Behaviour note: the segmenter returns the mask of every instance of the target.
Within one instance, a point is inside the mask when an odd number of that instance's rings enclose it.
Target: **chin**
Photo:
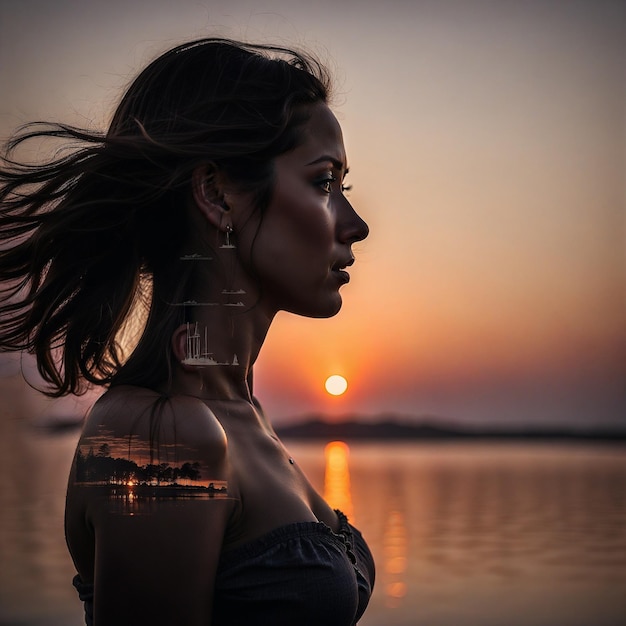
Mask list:
[[[323,303],[318,303],[314,306],[308,305],[304,305],[287,309],[288,312],[305,317],[322,319],[334,317],[341,310],[343,302],[341,297],[337,293],[335,298],[330,299]]]
[[[312,314],[309,314],[308,317],[317,318],[329,318],[333,317],[338,314],[342,307],[343,302],[340,296],[333,302],[328,304],[327,306]]]

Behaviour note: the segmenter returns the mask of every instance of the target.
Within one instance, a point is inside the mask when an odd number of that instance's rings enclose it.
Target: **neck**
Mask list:
[[[194,321],[187,324],[185,343],[187,348],[184,361],[176,366],[173,384],[174,390],[207,399],[220,400],[243,400],[252,403],[253,397],[252,374],[254,365],[270,325],[271,321],[252,309],[232,315],[222,311],[198,311],[193,317]]]
[[[184,308],[186,322],[179,339],[179,361],[175,366],[172,391],[214,400],[243,400],[249,402],[253,401],[252,370],[274,316],[263,308],[256,280],[241,266],[236,250],[224,240],[224,245],[215,247],[210,254],[203,255],[185,254],[181,263],[193,263],[193,276],[183,301],[172,304]]]

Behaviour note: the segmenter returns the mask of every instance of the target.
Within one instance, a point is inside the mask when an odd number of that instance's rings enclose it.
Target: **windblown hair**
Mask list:
[[[180,308],[166,304],[181,300],[190,276],[181,275],[178,259],[190,225],[184,209],[190,195],[192,171],[200,165],[210,164],[245,191],[254,192],[258,211],[267,207],[273,188],[273,160],[299,143],[308,104],[328,101],[329,77],[320,63],[308,56],[283,48],[211,38],[183,44],[163,54],[143,70],[125,93],[105,134],[59,124],[35,123],[22,127],[8,143],[0,165],[0,351],[28,351],[36,356],[39,372],[48,384],[47,395],[56,396],[85,391],[85,383],[100,385],[127,383],[156,388],[171,376],[171,350],[169,338],[181,320]],[[149,313],[138,345],[126,361],[118,338],[138,297],[144,299]],[[71,147],[43,164],[22,163],[14,156],[16,149],[33,141],[71,142]]]

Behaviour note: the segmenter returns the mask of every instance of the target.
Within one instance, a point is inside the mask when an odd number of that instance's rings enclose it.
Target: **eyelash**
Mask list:
[[[330,175],[330,177],[321,180],[316,183],[325,193],[330,193],[331,190],[329,186],[333,183],[337,181],[337,177]],[[342,185],[341,188],[342,193],[348,192],[352,189],[352,185]]]

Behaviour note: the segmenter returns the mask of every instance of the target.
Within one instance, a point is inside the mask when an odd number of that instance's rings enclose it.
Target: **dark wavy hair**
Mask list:
[[[254,192],[258,210],[263,211],[272,195],[274,158],[298,145],[309,104],[328,101],[330,80],[326,69],[312,57],[284,48],[212,38],[189,42],[169,50],[145,68],[126,91],[105,134],[60,124],[34,123],[21,128],[8,144],[0,165],[0,350],[33,352],[50,396],[84,392],[85,384],[134,384],[156,388],[171,376],[171,343],[165,340],[182,321],[180,308],[166,305],[183,293],[190,278],[177,262],[189,227],[184,208],[190,193],[191,175],[196,166],[209,163],[244,190]],[[72,142],[53,159],[42,164],[23,163],[13,156],[19,146],[41,140]],[[126,360],[119,338],[138,299],[145,303],[147,318],[137,346]]]

